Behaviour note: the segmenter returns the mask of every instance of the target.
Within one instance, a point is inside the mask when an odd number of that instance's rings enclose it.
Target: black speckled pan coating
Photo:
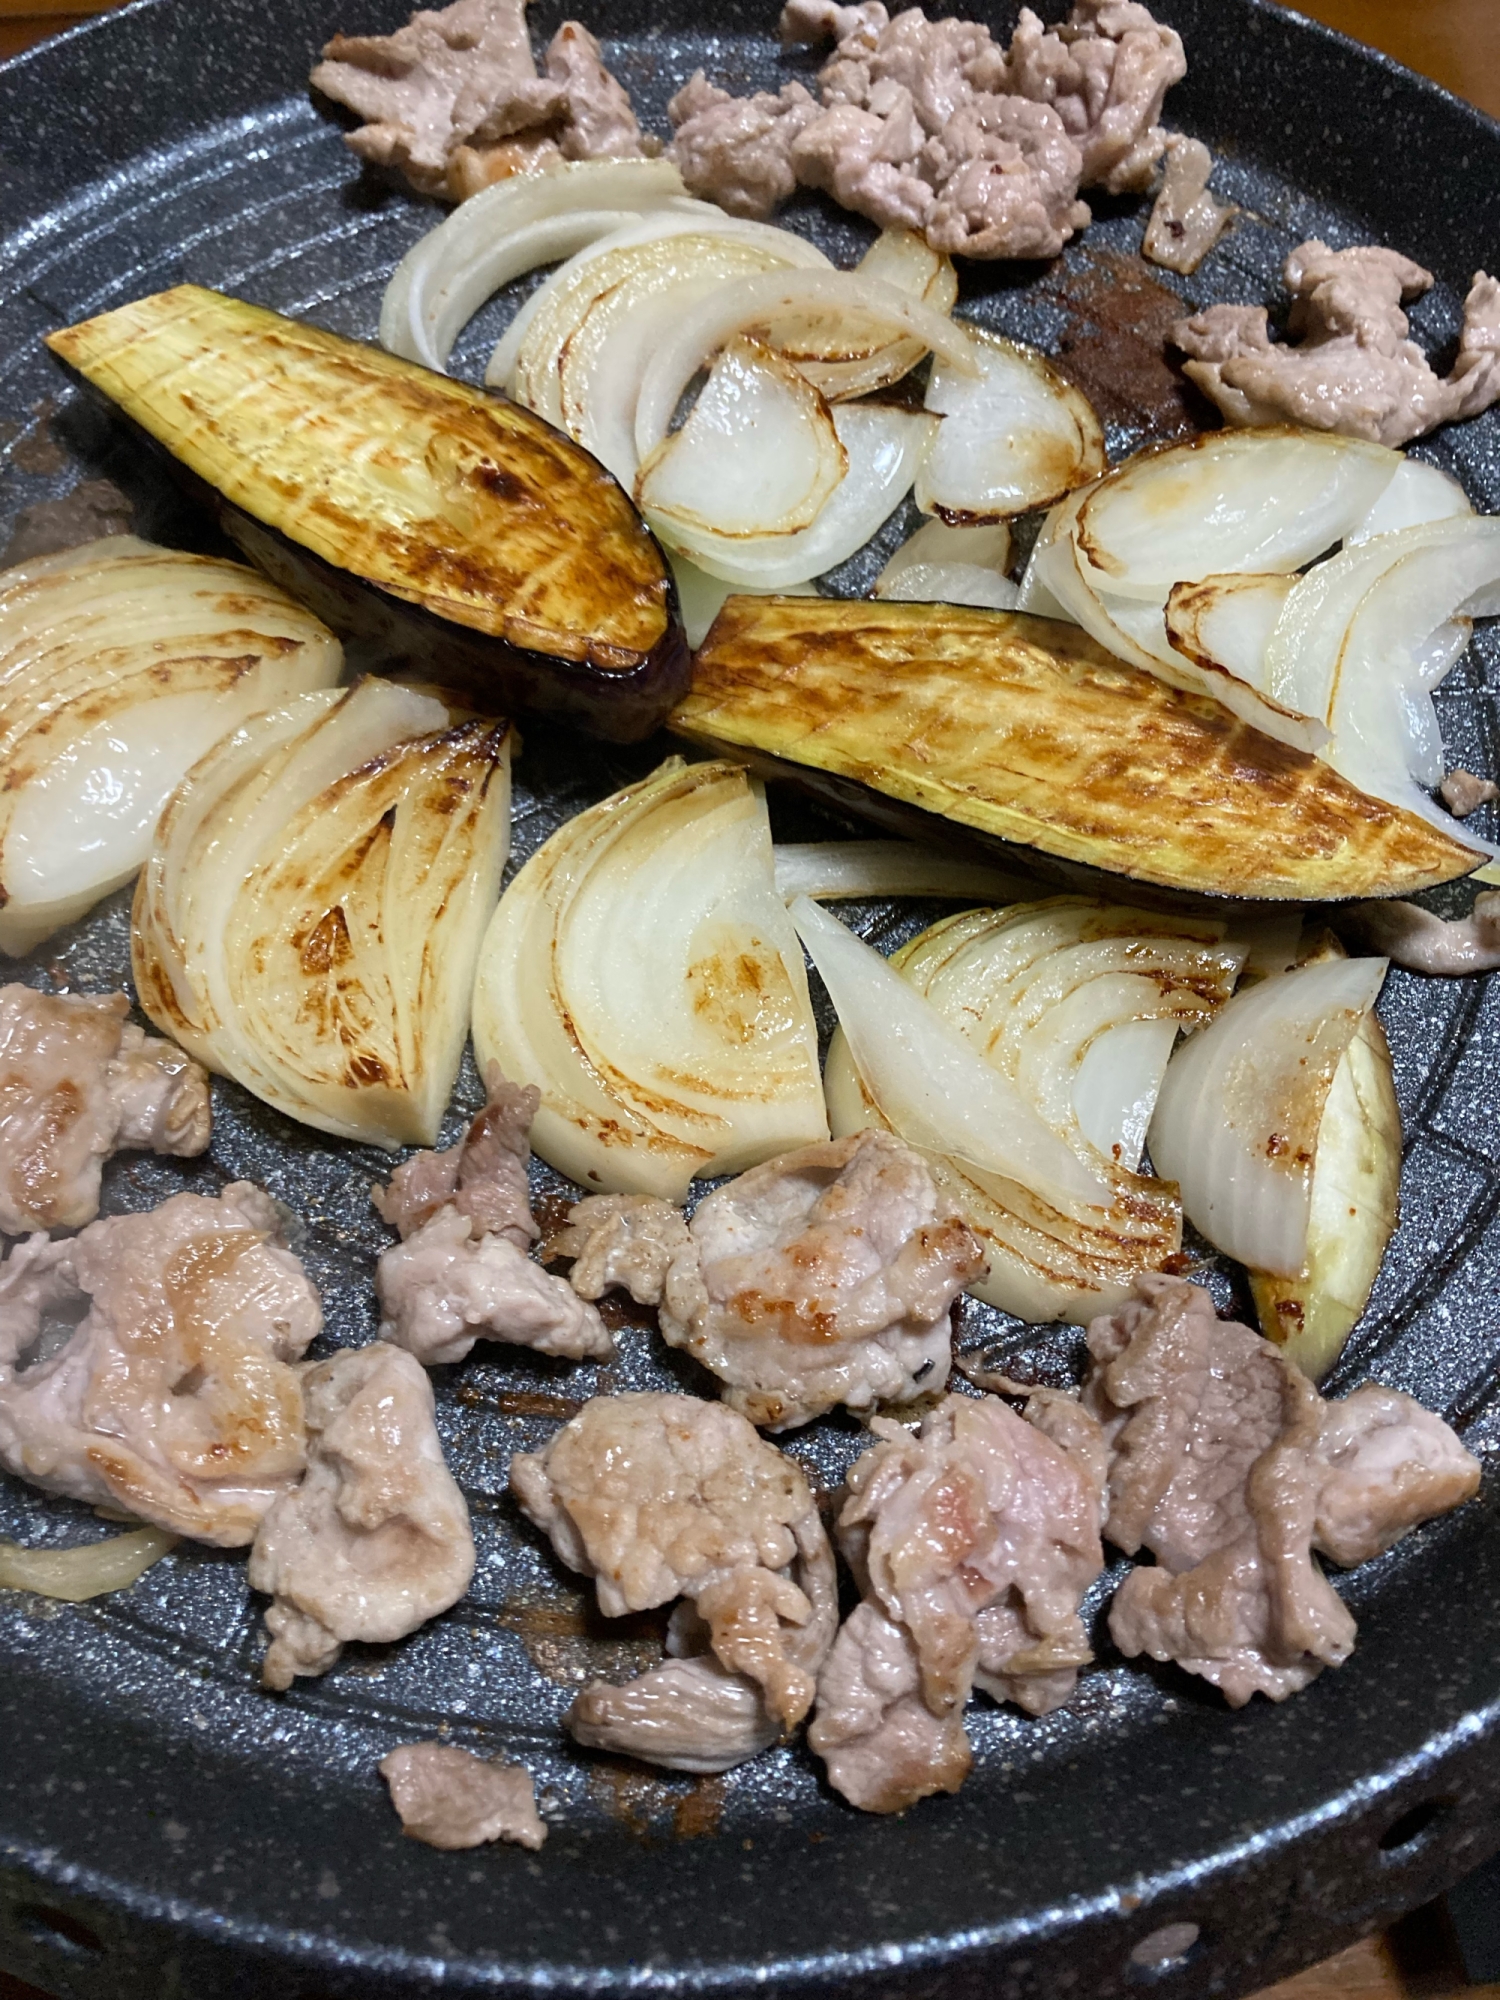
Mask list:
[[[637,1316],[610,1368],[570,1370],[490,1346],[438,1379],[440,1423],[474,1510],[480,1566],[466,1603],[401,1647],[352,1650],[334,1674],[277,1698],[257,1690],[258,1614],[235,1556],[182,1548],[128,1593],[82,1609],[0,1597],[0,1963],[57,1993],[106,2000],[324,2000],[333,1995],[859,1987],[871,1994],[1101,2000],[1153,1983],[1167,1994],[1236,1995],[1324,1954],[1441,1889],[1500,1840],[1500,1396],[1499,986],[1395,976],[1383,1001],[1409,1134],[1402,1226],[1336,1387],[1373,1373],[1449,1413],[1487,1464],[1481,1500],[1346,1581],[1362,1630],[1354,1661],[1286,1705],[1229,1713],[1203,1684],[1102,1656],[1069,1709],[1039,1723],[982,1703],[972,1713],[979,1765],[962,1793],[882,1822],[846,1810],[799,1749],[774,1753],[721,1782],[666,1778],[571,1751],[557,1721],[586,1672],[625,1672],[654,1653],[658,1626],[604,1627],[505,1498],[506,1463],[597,1387],[694,1383]],[[395,26],[405,0],[143,0],[0,71],[0,526],[98,468],[135,489],[143,531],[207,546],[206,531],[65,393],[36,336],[133,296],[190,278],[369,337],[390,266],[438,211],[365,180],[299,82],[331,31]],[[1467,278],[1500,244],[1500,130],[1429,87],[1258,0],[1163,0],[1192,65],[1169,110],[1218,150],[1220,187],[1245,209],[1239,227],[1178,294],[1193,301],[1271,298],[1280,256],[1304,234],[1393,243],[1435,267],[1441,282],[1414,317],[1429,344],[1451,340]],[[1141,209],[1119,202],[1049,271],[1000,266],[965,273],[965,310],[1056,353],[1099,398],[1114,449],[1200,416],[1159,357],[1173,292],[1137,261]],[[371,1337],[370,1264],[383,1239],[366,1199],[383,1159],[306,1133],[219,1085],[213,1153],[196,1165],[124,1159],[107,1176],[115,1210],[251,1174],[301,1212],[333,1344]],[[444,1726],[454,1741],[532,1765],[554,1830],[539,1857],[508,1848],[444,1856],[402,1840],[373,1767],[386,1749]],[[625,0],[590,17],[648,117],[697,63],[736,88],[807,66],[773,51],[770,0],[728,0],[709,32],[682,0]],[[653,748],[614,752],[534,729],[517,774],[517,859],[568,813],[649,766]],[[128,968],[126,908],[120,897],[6,977],[106,989]],[[1453,761],[1494,771],[1500,661],[1486,636],[1439,695]],[[972,1310],[963,1335],[1043,1379],[1068,1379],[1078,1341]],[[0,1532],[55,1543],[105,1532],[85,1511],[0,1480]],[[1423,448],[1500,507],[1499,428],[1486,418]],[[824,1486],[859,1447],[857,1427],[830,1420],[791,1441]],[[864,225],[809,202],[789,217],[837,253],[858,247]],[[1197,1924],[1198,1943],[1160,1971],[1132,1949],[1166,1924]],[[887,946],[932,912],[853,911]],[[457,361],[474,374],[504,312],[491,308]],[[864,589],[878,558],[865,556],[834,581]],[[807,808],[777,805],[786,831],[810,832]]]

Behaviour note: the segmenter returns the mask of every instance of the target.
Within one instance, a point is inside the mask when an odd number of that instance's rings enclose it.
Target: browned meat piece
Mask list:
[[[816,102],[801,84],[789,82],[778,93],[760,92],[741,100],[708,83],[701,69],[669,102],[668,115],[675,132],[669,152],[691,194],[714,201],[731,214],[763,219],[796,190],[796,176],[791,163],[791,147],[800,130],[819,115]]]
[[[1217,306],[1175,325],[1172,339],[1189,357],[1184,372],[1215,402],[1230,423],[1250,426],[1289,422],[1398,447],[1448,421],[1474,416],[1500,399],[1500,285],[1481,271],[1468,292],[1457,360],[1450,376],[1441,379],[1412,340],[1402,305],[1430,289],[1433,275],[1396,252],[1368,245],[1336,252],[1312,238],[1289,255],[1283,273],[1294,302],[1285,343],[1271,343],[1264,308]]]
[[[182,1157],[200,1155],[210,1142],[211,1115],[206,1071],[170,1043],[147,1035],[126,1020],[130,1004],[124,994],[51,996],[14,983],[0,989],[0,1233],[80,1227],[97,1215],[102,1164],[117,1149],[143,1149]]]
[[[1018,97],[980,96],[927,141],[920,159],[921,170],[938,186],[925,231],[930,246],[945,253],[977,257],[1047,258],[1057,254],[1072,234],[1088,225],[1090,210],[1076,196],[1080,155],[1050,109]]]
[[[548,50],[547,76],[538,77],[525,22],[525,0],[457,0],[439,11],[417,11],[403,28],[388,36],[334,37],[311,74],[311,85],[367,121],[346,138],[353,151],[374,164],[400,170],[417,190],[462,200],[488,182],[563,155],[576,159],[641,153],[640,133],[625,93],[603,66],[596,41],[578,23],[565,23]]]
[[[1048,31],[1029,8],[1022,10],[1006,61],[1006,83],[1013,92],[1054,109],[1082,155],[1081,184],[1116,194],[1144,191],[1168,142],[1159,124],[1166,91],[1187,73],[1180,37],[1134,0],[1076,0],[1065,24]]]
[[[1382,1553],[1415,1526],[1450,1511],[1474,1496],[1479,1486],[1480,1468],[1446,1423],[1405,1395],[1371,1382],[1324,1408],[1317,1454],[1321,1467],[1314,1544],[1340,1566],[1350,1567]]]
[[[473,1576],[474,1551],[466,1504],[444,1461],[435,1425],[432,1391],[421,1365],[399,1348],[378,1342],[360,1350],[346,1350],[301,1370],[309,1467],[300,1485],[276,1501],[259,1525],[249,1562],[250,1586],[274,1598],[265,1618],[271,1641],[261,1670],[264,1685],[284,1690],[296,1676],[326,1673],[348,1640],[387,1642],[399,1639],[459,1601]]]
[[[808,1742],[828,1763],[830,1782],[855,1804],[873,1811],[896,1811],[937,1789],[955,1789],[968,1767],[961,1715],[974,1685],[1041,1715],[1067,1699],[1090,1652],[1078,1609],[1084,1592],[1101,1570],[1099,1445],[1087,1413],[1075,1404],[1067,1416],[1048,1406],[1035,1412],[1051,1430],[1085,1443],[1080,1454],[994,1397],[949,1395],[914,1434],[884,1419],[871,1424],[881,1440],[851,1470],[838,1538],[868,1602],[841,1630],[820,1680],[818,1707]]]
[[[1500,795],[1500,789],[1493,780],[1481,778],[1463,769],[1456,769],[1445,776],[1439,787],[1439,793],[1445,805],[1456,817],[1465,818]]]
[[[950,1350],[949,1307],[965,1283],[983,1267],[979,1246],[961,1218],[943,1208],[922,1157],[889,1133],[873,1130],[792,1152],[756,1167],[703,1199],[686,1229],[670,1204],[644,1197],[594,1196],[577,1205],[552,1248],[577,1259],[571,1281],[586,1297],[623,1284],[640,1303],[659,1303],[661,1331],[669,1344],[687,1349],[726,1384],[726,1401],[754,1422],[775,1430],[802,1423],[838,1403],[865,1409],[878,1402],[906,1401],[946,1380]]]
[[[837,0],[786,0],[779,21],[779,35],[784,46],[808,45],[815,46],[826,41],[844,42],[862,38],[871,48],[890,19],[882,0],[859,0],[859,4],[843,5]]]
[[[1469,918],[1445,920],[1413,903],[1399,900],[1367,902],[1350,906],[1339,915],[1339,928],[1377,953],[1410,970],[1434,976],[1466,976],[1500,969],[1500,890],[1479,893]]]
[[[825,1762],[830,1782],[851,1804],[876,1813],[898,1812],[933,1792],[957,1792],[972,1766],[972,1750],[958,1708],[935,1714],[923,1698],[917,1649],[907,1629],[885,1617],[873,1603],[863,1601],[843,1624],[819,1679],[819,1705],[809,1729],[809,1744]]]
[[[637,1393],[591,1399],[540,1453],[514,1457],[510,1483],[523,1509],[569,1566],[594,1578],[602,1612],[612,1618],[687,1598],[697,1616],[674,1621],[675,1652],[710,1652],[743,1686],[732,1692],[693,1659],[656,1669],[621,1690],[598,1682],[584,1690],[568,1722],[582,1741],[694,1770],[724,1769],[796,1727],[812,1703],[817,1673],[838,1621],[833,1557],[812,1496],[800,1469],[725,1406],[678,1395]],[[665,1704],[686,1695],[692,1704],[672,1717]]]
[[[404,1746],[390,1753],[379,1765],[407,1835],[442,1850],[464,1849],[500,1838],[534,1850],[543,1846],[548,1829],[536,1810],[534,1784],[525,1767],[488,1762],[458,1747],[434,1741]]]
[[[395,1169],[388,1187],[371,1191],[375,1208],[404,1240],[381,1254],[375,1281],[383,1315],[380,1336],[410,1351],[428,1366],[462,1360],[481,1335],[572,1358],[608,1356],[614,1346],[597,1313],[563,1281],[544,1270],[526,1254],[539,1232],[529,1209],[528,1131],[540,1097],[535,1087],[515,1087],[493,1065],[487,1077],[488,1100],[460,1145],[441,1152],[421,1152]]]
[[[1116,1594],[1110,1613],[1111,1634],[1123,1652],[1172,1660],[1218,1685],[1236,1707],[1259,1691],[1278,1701],[1349,1656],[1357,1628],[1313,1558],[1315,1548],[1340,1561],[1359,1560],[1389,1545],[1418,1523],[1459,1504],[1477,1489],[1479,1468],[1446,1425],[1402,1394],[1372,1386],[1330,1406],[1275,1347],[1236,1323],[1218,1321],[1208,1293],[1177,1279],[1141,1278],[1125,1308],[1090,1325],[1087,1340],[1096,1365],[1084,1392],[1112,1444],[1107,1536],[1127,1553],[1150,1548],[1158,1566],[1134,1570]]]
[[[567,113],[559,135],[560,152],[569,160],[640,157],[645,149],[640,128],[628,94],[604,65],[598,40],[578,22],[568,21],[560,27],[549,45],[545,59],[546,76],[563,89]]]
[[[504,1235],[525,1252],[540,1234],[531,1212],[527,1167],[531,1156],[528,1135],[540,1101],[537,1086],[520,1087],[509,1082],[493,1064],[486,1078],[487,1101],[459,1145],[443,1151],[421,1151],[396,1168],[386,1188],[371,1190],[376,1212],[406,1240],[448,1204],[475,1224],[476,1233]]]
[[[217,1199],[182,1193],[150,1212],[99,1220],[65,1242],[32,1235],[0,1267],[0,1465],[50,1491],[117,1508],[174,1532],[223,1546],[248,1544],[269,1507],[300,1478],[305,1464],[302,1394],[293,1363],[320,1330],[320,1303],[296,1256],[274,1240],[279,1217],[269,1197],[249,1183],[234,1183]],[[40,1346],[41,1357],[22,1369],[22,1359]]]
[[[1236,213],[1234,207],[1221,205],[1207,192],[1213,157],[1203,142],[1174,134],[1168,138],[1164,175],[1144,234],[1143,253],[1151,261],[1184,275],[1192,274],[1221,237]]]

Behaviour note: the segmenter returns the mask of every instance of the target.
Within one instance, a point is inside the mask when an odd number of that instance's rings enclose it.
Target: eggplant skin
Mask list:
[[[627,493],[586,451],[520,406],[364,345],[196,286],[181,285],[46,337],[54,356],[164,453],[178,480],[213,509],[240,549],[341,633],[375,643],[385,655],[451,681],[457,671],[489,705],[559,713],[602,737],[637,741],[657,727],[688,682],[689,658],[669,566]]]
[[[919,811],[931,832],[1025,849],[1044,872],[1099,871],[1158,888],[1203,896],[1307,902],[1407,894],[1469,873],[1481,857],[1425,820],[1358,791],[1319,760],[1259,733],[1208,697],[1182,692],[1114,658],[1076,626],[1020,614],[946,605],[800,598],[730,597],[697,654],[691,687],[669,720],[673,731],[716,754],[747,757],[769,775],[800,777],[888,826]]]

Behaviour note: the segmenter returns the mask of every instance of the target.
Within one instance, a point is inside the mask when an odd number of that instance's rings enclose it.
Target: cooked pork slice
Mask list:
[[[1074,1403],[1067,1428],[1086,1445],[1081,1456],[995,1398],[949,1395],[914,1434],[883,1418],[871,1424],[880,1440],[851,1470],[838,1535],[866,1599],[858,1625],[850,1618],[820,1679],[818,1711],[808,1741],[829,1759],[830,1781],[856,1804],[878,1811],[898,1810],[935,1790],[956,1788],[968,1766],[961,1714],[975,1684],[1039,1714],[1065,1702],[1090,1651],[1078,1609],[1084,1593],[1102,1568],[1098,1440],[1086,1412]]]
[[[1144,235],[1143,253],[1151,261],[1184,275],[1192,274],[1221,237],[1237,212],[1233,207],[1219,204],[1207,190],[1213,162],[1210,152],[1203,142],[1176,134],[1168,137],[1165,170]]]
[[[236,1182],[217,1199],[182,1193],[150,1212],[99,1220],[66,1242],[32,1236],[0,1268],[0,1464],[45,1489],[128,1511],[165,1529],[223,1546],[249,1544],[265,1512],[300,1479],[305,1463],[303,1401],[294,1362],[321,1328],[319,1299],[294,1253],[273,1240],[277,1211],[260,1189]]]
[[[1500,796],[1500,788],[1493,780],[1482,778],[1462,768],[1447,773],[1438,788],[1440,797],[1447,808],[1456,817],[1465,818]]]
[[[729,213],[759,219],[767,216],[793,193],[798,182],[791,161],[791,147],[798,133],[819,114],[817,103],[801,83],[789,82],[778,93],[760,92],[741,100],[709,83],[700,69],[667,104],[675,135],[667,155],[675,162],[690,193],[717,203]]]
[[[876,1813],[898,1812],[935,1791],[957,1792],[972,1766],[972,1750],[958,1709],[935,1714],[923,1697],[916,1647],[907,1628],[884,1616],[872,1602],[858,1605],[841,1627],[819,1678],[818,1706],[808,1733],[809,1746],[824,1760],[831,1785],[855,1806]]]
[[[920,1155],[886,1132],[868,1131],[834,1142],[817,1144],[766,1162],[704,1197],[686,1230],[669,1204],[644,1198],[592,1197],[577,1205],[553,1247],[576,1258],[572,1284],[589,1297],[620,1283],[641,1303],[659,1303],[662,1336],[695,1356],[726,1384],[726,1401],[753,1421],[772,1430],[794,1426],[841,1402],[855,1408],[908,1400],[945,1382],[950,1358],[949,1308],[963,1285],[983,1267],[979,1245],[960,1218],[943,1207]]]
[[[871,48],[890,19],[882,0],[859,0],[859,4],[843,5],[837,0],[787,0],[779,18],[779,35],[784,46],[815,45],[828,41],[841,42],[863,38]]]
[[[628,93],[605,66],[598,40],[577,21],[567,21],[559,28],[548,47],[544,63],[547,77],[563,89],[567,115],[558,135],[562,156],[571,160],[641,157],[646,148]]]
[[[0,988],[0,1233],[81,1226],[97,1216],[103,1163],[115,1150],[138,1149],[185,1157],[201,1154],[209,1143],[211,1119],[206,1071],[171,1044],[147,1035],[126,1020],[130,1004],[123,992],[104,996],[48,995],[14,983]]]
[[[296,1676],[325,1673],[349,1640],[384,1642],[400,1639],[459,1600],[473,1575],[474,1551],[466,1504],[445,1463],[435,1425],[432,1391],[423,1368],[408,1353],[382,1342],[304,1367],[302,1378],[309,1466],[300,1486],[277,1500],[260,1524],[249,1559],[249,1584],[274,1598],[265,1618],[272,1639],[261,1670],[264,1685],[286,1689]]]
[[[483,1336],[570,1358],[606,1357],[614,1348],[599,1316],[565,1281],[543,1270],[526,1252],[539,1233],[529,1206],[527,1134],[539,1100],[537,1089],[512,1086],[493,1065],[487,1079],[488,1101],[459,1145],[441,1152],[421,1152],[395,1169],[388,1187],[371,1191],[375,1208],[405,1239],[380,1255],[375,1283],[382,1311],[381,1335],[431,1366],[460,1361]]]
[[[926,224],[926,239],[935,250],[977,258],[1048,258],[1058,254],[1072,235],[1089,224],[1090,210],[1077,196],[1080,153],[1050,108],[1021,97],[981,96],[926,141],[919,165],[938,186]]]
[[[1147,189],[1168,141],[1159,123],[1167,90],[1187,73],[1181,38],[1134,0],[1077,0],[1063,25],[1047,30],[1031,10],[1023,7],[1006,61],[1006,83],[1013,92],[1054,109],[1082,156],[1081,184],[1119,195]]]
[[[592,1399],[540,1452],[513,1458],[510,1479],[520,1505],[570,1567],[594,1578],[601,1608],[611,1618],[688,1598],[698,1617],[674,1623],[675,1651],[708,1651],[755,1694],[764,1719],[752,1729],[748,1701],[705,1678],[659,1669],[623,1690],[596,1684],[584,1690],[575,1713],[582,1739],[688,1769],[721,1769],[764,1746],[765,1730],[787,1735],[806,1714],[838,1617],[833,1555],[802,1471],[725,1406],[679,1395],[633,1393]],[[660,1705],[666,1688],[694,1688],[702,1711],[663,1725]]]
[[[526,27],[525,0],[458,0],[439,11],[416,11],[406,25],[389,36],[335,36],[309,77],[312,86],[367,121],[346,137],[352,150],[373,164],[400,170],[418,191],[462,200],[494,180],[556,160],[640,154],[641,136],[625,92],[604,67],[596,40],[576,22],[565,22],[549,47],[545,78],[538,75]]]
[[[515,1086],[492,1064],[486,1077],[487,1101],[460,1144],[442,1151],[421,1151],[395,1169],[386,1188],[371,1190],[376,1212],[406,1240],[445,1206],[451,1206],[476,1224],[476,1233],[504,1235],[525,1252],[540,1234],[531,1212],[527,1168],[531,1157],[528,1135],[541,1098],[537,1086]]]
[[[755,1682],[724,1667],[712,1654],[663,1663],[622,1685],[593,1681],[577,1696],[566,1718],[569,1731],[581,1745],[704,1776],[729,1770],[776,1744],[782,1732]]]
[[[1478,894],[1469,918],[1446,920],[1415,904],[1401,900],[1367,902],[1350,906],[1340,914],[1340,929],[1357,937],[1377,953],[1410,970],[1434,976],[1464,976],[1500,969],[1500,890]]]
[[[1371,1384],[1342,1403],[1328,1404],[1274,1346],[1236,1323],[1218,1321],[1208,1293],[1175,1278],[1142,1277],[1121,1312],[1095,1320],[1087,1334],[1095,1367],[1084,1392],[1112,1444],[1107,1535],[1128,1554],[1150,1548],[1158,1566],[1136,1569],[1115,1594],[1110,1630],[1121,1651],[1175,1661],[1219,1686],[1236,1707],[1259,1691],[1278,1701],[1349,1656],[1356,1625],[1314,1560],[1314,1549],[1351,1563],[1389,1546],[1412,1527],[1463,1502],[1476,1490],[1480,1469],[1445,1424],[1406,1397]]]
[[[1445,1422],[1405,1394],[1369,1382],[1339,1401],[1325,1405],[1317,1453],[1323,1472],[1319,1483],[1314,1545],[1342,1567],[1349,1567],[1382,1553],[1416,1525],[1457,1508],[1478,1491],[1481,1467]]]
[[[534,1782],[523,1766],[488,1762],[458,1747],[434,1741],[404,1746],[388,1754],[379,1764],[406,1834],[436,1848],[451,1850],[473,1847],[498,1838],[538,1850],[547,1838],[547,1828],[536,1810]]]
[[[1398,447],[1450,420],[1472,417],[1500,399],[1500,284],[1478,272],[1467,297],[1457,359],[1450,375],[1440,378],[1411,338],[1402,305],[1430,289],[1432,274],[1396,252],[1370,245],[1335,251],[1314,238],[1291,252],[1283,271],[1293,302],[1286,341],[1272,344],[1264,308],[1217,306],[1175,325],[1172,339],[1189,357],[1184,370],[1234,425],[1263,425],[1290,422]]]

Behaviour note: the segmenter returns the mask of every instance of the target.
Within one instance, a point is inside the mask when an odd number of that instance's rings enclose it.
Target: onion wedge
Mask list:
[[[1345,547],[1354,547],[1376,536],[1442,520],[1471,516],[1474,510],[1458,480],[1444,470],[1425,461],[1406,455],[1368,515],[1344,536]]]
[[[142,1527],[96,1543],[68,1549],[27,1548],[0,1539],[0,1589],[28,1591],[60,1601],[79,1603],[126,1588],[175,1547],[179,1537],[156,1527]]]
[[[637,474],[634,498],[662,529],[746,539],[789,535],[810,526],[845,475],[849,462],[824,397],[795,367],[763,344],[739,337],[722,349],[684,425],[664,439]]]
[[[1216,1248],[1271,1277],[1301,1277],[1306,1264],[1311,1200],[1321,1126],[1335,1072],[1379,993],[1389,961],[1367,958],[1310,964],[1239,991],[1214,1022],[1183,1045],[1168,1066],[1150,1130],[1150,1149],[1158,1171],[1180,1183],[1185,1214]]]
[[[674,757],[654,774],[567,822],[531,857],[504,894],[486,936],[474,988],[473,1031],[478,1060],[542,1091],[530,1142],[541,1158],[589,1189],[649,1193],[680,1202],[695,1176],[732,1173],[827,1135],[813,1018],[800,949],[777,888],[765,802],[740,767],[719,762],[689,766]]]
[[[877,532],[908,491],[937,423],[926,414],[876,402],[833,406],[833,428],[848,457],[848,470],[811,526],[796,533],[755,541],[684,529],[662,522],[661,537],[707,573],[746,590],[792,592],[851,557]]]
[[[956,525],[1001,519],[1054,503],[1062,494],[1097,479],[1106,469],[1103,429],[1089,400],[1039,353],[975,326],[967,329],[981,373],[959,372],[942,356],[934,362],[924,406],[944,421],[916,481],[915,497],[918,508]]]
[[[1180,1247],[1181,1215],[1175,1188],[1137,1172],[1146,1126],[1177,1028],[1205,1022],[1231,991],[1244,948],[1223,942],[1223,924],[1177,920],[1073,897],[997,910],[975,910],[935,926],[896,954],[890,964],[964,1038],[990,1071],[1010,1081],[1028,1111],[1097,1178],[1093,1202],[1051,1202],[1026,1174],[997,1174],[939,1149],[924,1148],[934,1175],[985,1245],[990,1269],[970,1290],[988,1302],[1032,1322],[1061,1318],[1080,1323],[1123,1300],[1138,1272],[1157,1268]],[[882,1121],[914,1137],[888,1116],[841,1030],[830,1050],[825,1079],[832,1128],[839,1134]]]
[[[328,687],[343,670],[340,644],[318,619],[257,573],[235,564],[115,537],[4,572],[0,586],[0,949],[17,956],[85,913],[98,899],[129,880],[145,861],[161,806],[192,762],[247,715],[304,690]]]
[[[1311,1190],[1305,1270],[1293,1279],[1251,1271],[1250,1286],[1262,1330],[1315,1382],[1328,1373],[1364,1309],[1398,1219],[1403,1134],[1390,1050],[1378,1018],[1372,1009],[1363,1016],[1334,1073],[1321,1119]],[[1344,957],[1342,949],[1326,932],[1315,947],[1318,960]]]
[[[137,888],[132,961],[141,1002],[152,1019],[207,1064],[298,1120],[343,1138],[384,1146],[434,1144],[462,1054],[474,961],[498,888],[509,839],[509,731],[505,724],[473,720],[453,723],[442,701],[392,682],[364,681],[342,695],[312,695],[255,719],[219,744],[188,775],[163,812],[151,861]]]
[[[687,196],[676,166],[664,160],[602,160],[559,165],[540,173],[511,176],[474,195],[409,250],[398,266],[383,298],[379,338],[387,350],[443,373],[458,333],[489,296],[516,276],[553,256],[567,255],[568,228],[581,229],[570,249],[580,248],[592,225],[576,222],[581,211],[614,215],[618,220]],[[557,232],[548,237],[545,227],[556,221]]]

